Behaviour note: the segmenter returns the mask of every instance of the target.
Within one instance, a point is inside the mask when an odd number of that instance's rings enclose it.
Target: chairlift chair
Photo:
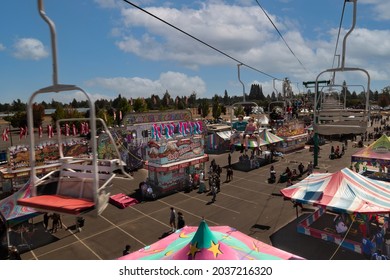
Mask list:
[[[20,205],[33,208],[41,212],[51,212],[79,216],[89,213],[95,216],[99,214],[105,209],[108,204],[109,195],[108,190],[115,176],[114,170],[121,169],[124,174],[131,178],[131,176],[124,171],[117,148],[118,159],[112,160],[99,160],[97,156],[96,121],[100,121],[109,135],[111,140],[115,147],[115,143],[110,133],[103,120],[96,119],[94,105],[89,96],[84,90],[74,85],[58,84],[57,79],[56,47],[54,23],[48,18],[43,10],[43,4],[42,0],[38,0],[38,6],[41,17],[48,23],[51,32],[53,65],[53,85],[41,89],[33,93],[28,102],[27,107],[28,134],[30,146],[29,157],[30,155],[30,179],[28,184],[30,184],[32,196],[28,198],[20,199],[16,202]],[[57,133],[60,166],[58,171],[53,171],[41,178],[36,177],[36,163],[33,112],[33,106],[35,97],[42,94],[68,92],[71,91],[77,91],[82,93],[87,99],[89,106],[89,118],[60,120],[56,122],[58,128],[61,122],[68,121],[79,121],[81,120],[89,122],[90,132],[89,142],[91,150],[91,158],[68,157],[64,155],[63,151],[61,133]]]
[[[350,67],[345,67],[345,62],[346,44],[347,38],[354,28],[356,21],[356,0],[352,1],[354,5],[353,14],[353,23],[350,29],[346,34],[343,41],[342,59],[340,67],[326,70],[320,73],[317,77],[315,83],[314,117],[313,128],[316,133],[324,135],[347,134],[363,134],[367,129],[369,121],[369,103],[370,81],[370,75],[365,69]],[[329,98],[325,98],[324,93],[319,92],[319,79],[321,75],[328,72],[334,74],[337,72],[363,72],[367,77],[367,85],[365,93],[366,101],[363,109],[352,109],[346,108],[345,103],[342,107],[335,99]]]

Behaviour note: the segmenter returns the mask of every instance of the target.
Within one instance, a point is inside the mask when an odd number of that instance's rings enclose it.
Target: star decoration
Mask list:
[[[179,238],[187,238],[190,236],[186,235],[183,231],[181,234],[180,232]]]
[[[257,252],[259,252],[259,247],[255,244],[257,243],[253,242],[253,249]]]
[[[194,245],[192,244],[190,244],[190,250],[187,254],[187,255],[191,255],[192,259],[196,259],[195,258],[196,253],[200,251],[198,247],[197,249],[197,243],[196,241]]]
[[[165,256],[169,256],[175,251],[171,250],[167,252],[166,251]]]
[[[219,243],[215,243],[212,241],[211,240],[211,244],[210,248],[207,249],[207,250],[212,252],[214,256],[214,258],[217,258],[218,254],[222,254],[222,253],[219,249],[220,244]]]

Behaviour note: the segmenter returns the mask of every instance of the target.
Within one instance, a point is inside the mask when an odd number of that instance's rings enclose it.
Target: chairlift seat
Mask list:
[[[105,193],[105,191],[112,183],[112,179],[115,175],[110,172],[110,166],[99,166],[98,183],[98,190],[94,190],[94,182],[92,170],[92,165],[84,164],[77,162],[67,162],[62,164],[62,166],[58,180],[57,186],[57,190],[55,194],[43,194],[27,198],[19,199],[17,203],[20,205],[29,207],[48,212],[54,212],[73,215],[80,215],[100,207],[102,207],[96,204],[107,204],[109,194]]]
[[[86,199],[72,197],[59,195],[41,195],[28,198],[20,199],[18,200],[18,204],[24,206],[43,210],[46,212],[54,212],[67,214],[74,215],[78,215],[91,210],[94,209],[95,203]]]

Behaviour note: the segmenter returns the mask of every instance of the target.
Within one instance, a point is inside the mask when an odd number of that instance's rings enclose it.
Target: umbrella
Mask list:
[[[159,260],[163,259],[168,260],[253,260],[302,259],[302,258],[264,243],[249,236],[229,226],[217,226],[209,227],[203,219],[198,227],[187,226],[156,242],[137,251],[119,258],[121,260]]]
[[[279,142],[284,141],[284,139],[270,132],[269,132],[265,129],[260,132],[259,136],[268,143],[271,144]]]

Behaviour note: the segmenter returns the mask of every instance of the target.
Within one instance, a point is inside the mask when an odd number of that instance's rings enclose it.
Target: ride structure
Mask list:
[[[28,183],[31,190],[31,197],[22,198],[17,201],[18,205],[29,207],[41,212],[51,212],[60,214],[73,215],[77,217],[86,214],[96,216],[102,212],[108,204],[109,190],[115,176],[114,170],[121,169],[124,174],[131,178],[133,178],[124,171],[122,163],[119,159],[102,160],[98,159],[97,146],[96,122],[100,122],[109,135],[110,139],[113,140],[103,120],[95,118],[95,107],[88,94],[82,89],[74,85],[62,84],[58,84],[57,68],[56,35],[54,23],[46,15],[44,9],[42,0],[38,0],[38,6],[39,12],[44,21],[49,25],[51,36],[53,67],[53,84],[47,87],[35,91],[29,99],[27,106],[27,117],[28,125],[30,178]],[[84,118],[64,119],[56,121],[57,133],[57,147],[59,151],[59,164],[58,169],[47,174],[40,178],[37,177],[37,162],[35,147],[33,110],[34,99],[39,95],[50,93],[56,93],[69,92],[74,91],[81,92],[87,99],[89,106],[89,118]],[[64,153],[65,146],[59,129],[64,121],[66,124],[82,122],[87,125],[89,131],[88,136],[84,140],[88,143],[89,151],[88,157],[68,156]],[[43,162],[40,168],[44,167],[47,163]]]

